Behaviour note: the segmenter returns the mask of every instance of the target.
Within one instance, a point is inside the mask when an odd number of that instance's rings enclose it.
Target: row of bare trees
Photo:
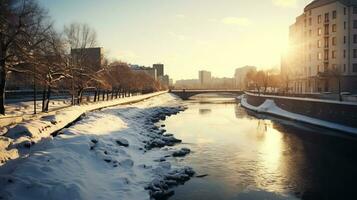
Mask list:
[[[69,90],[72,97],[72,104],[80,104],[83,98],[83,92],[89,88],[95,91],[94,97],[94,101],[98,101],[101,92],[103,99],[109,99],[109,93],[111,93],[111,98],[117,98],[124,94],[124,96],[134,92],[149,92],[161,89],[160,84],[144,73],[136,73],[132,72],[126,63],[118,62],[109,63],[106,59],[100,66],[95,66],[86,52],[86,48],[96,47],[97,43],[97,38],[95,30],[85,24],[73,23],[65,27],[63,32],[59,32],[54,29],[53,24],[45,10],[39,6],[36,0],[0,0],[0,114],[5,114],[5,92],[8,75],[13,72],[20,73],[27,73],[33,75],[35,81],[43,91],[42,106],[42,111],[48,111],[49,104],[52,92],[60,87]],[[74,55],[71,50],[77,50]]]
[[[268,70],[269,71],[258,70],[260,71],[250,70],[246,75],[246,80],[247,88],[253,89],[254,88],[259,94],[262,92],[266,93],[268,90],[273,91],[277,90],[281,85],[282,84],[282,80],[279,74],[273,73],[272,72]]]

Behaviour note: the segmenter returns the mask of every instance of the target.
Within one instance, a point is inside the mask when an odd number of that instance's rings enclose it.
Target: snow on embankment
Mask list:
[[[189,167],[178,168],[170,164],[177,156],[184,156],[190,152],[187,148],[177,149],[173,146],[181,141],[168,132],[162,127],[158,127],[156,123],[185,109],[181,106],[177,106],[178,100],[170,94],[164,94],[135,104],[112,107],[89,113],[71,127],[61,130],[58,135],[50,140],[31,147],[32,153],[8,172],[0,167],[0,199],[24,199],[28,200],[47,199],[106,199],[110,200],[115,199],[135,200],[148,199],[164,199],[173,194],[171,188],[190,179],[195,172]],[[5,167],[9,167],[13,163],[9,162]]]
[[[15,125],[15,126],[6,129],[8,133],[1,134],[0,139],[0,166],[4,164],[9,160],[18,158],[21,154],[26,152],[26,148],[30,147],[44,138],[48,137],[53,133],[65,127],[80,117],[84,113],[98,109],[117,105],[122,104],[135,102],[155,96],[165,93],[166,92],[158,92],[156,93],[148,94],[144,95],[136,96],[104,102],[100,102],[86,105],[69,107],[55,112],[52,114],[36,119],[25,121]]]
[[[241,99],[241,105],[246,108],[250,110],[252,110],[259,113],[263,113],[270,114],[282,117],[289,119],[298,121],[310,124],[328,128],[335,130],[341,131],[354,134],[357,134],[357,129],[355,128],[342,125],[310,117],[303,115],[297,114],[290,112],[287,111],[280,108],[275,104],[274,100],[268,99],[265,100],[264,103],[257,107],[249,104],[247,101],[247,96],[243,95]]]

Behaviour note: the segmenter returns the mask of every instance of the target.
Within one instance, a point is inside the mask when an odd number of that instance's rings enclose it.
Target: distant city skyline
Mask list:
[[[97,31],[99,46],[103,47],[109,58],[113,58],[134,64],[149,65],[159,62],[165,64],[165,70],[174,80],[192,78],[196,78],[198,70],[208,70],[220,77],[231,77],[237,67],[252,65],[265,69],[280,66],[280,60],[281,54],[287,45],[289,26],[294,23],[296,17],[311,0],[253,0],[248,2],[243,0],[227,0],[223,1],[205,0],[173,0],[169,1],[157,0],[144,1],[140,0],[109,0],[105,1],[85,0],[72,0],[54,1],[40,0],[41,4],[49,9],[49,14],[55,22],[55,26],[61,30],[63,26],[72,22],[87,23]]]

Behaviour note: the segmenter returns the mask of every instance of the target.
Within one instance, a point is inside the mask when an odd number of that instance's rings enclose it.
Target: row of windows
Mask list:
[[[327,35],[329,34],[329,30],[330,30],[329,24],[325,24],[327,25],[324,25],[324,34]],[[332,33],[337,32],[337,24],[332,24],[332,26],[331,31],[334,32]],[[323,30],[322,28],[318,28],[317,31],[317,35],[320,36],[323,34]],[[356,29],[357,29],[357,20],[354,20],[353,23],[353,28]],[[347,22],[344,22],[344,30],[348,29],[347,28]],[[312,36],[312,30],[309,30],[309,36]]]
[[[323,55],[320,51],[317,55],[317,60],[322,60],[324,57],[324,60],[328,60],[329,58],[329,50],[325,50]],[[331,54],[332,59],[336,59],[337,57],[337,51],[332,49]],[[353,58],[357,58],[357,49],[353,49]],[[343,58],[346,58],[346,50],[343,50]],[[309,61],[313,60],[312,59],[312,57],[310,53],[309,55]]]
[[[325,13],[324,16],[324,22],[329,22],[330,14],[331,13]],[[337,17],[337,11],[335,10],[333,11],[332,12],[332,19],[336,19]],[[318,24],[322,23],[322,15],[318,15],[317,18],[317,20]],[[357,7],[355,7],[357,6],[353,7],[352,12],[353,14],[357,14]],[[311,26],[312,24],[312,18],[310,17],[308,20],[308,25]],[[347,13],[347,9],[345,6],[344,11],[344,15],[348,14]],[[304,22],[306,28],[307,23],[306,22],[306,18]],[[312,11],[310,10],[309,14],[311,17],[311,15]]]
[[[321,72],[328,71],[328,65],[322,66],[318,65],[317,68],[318,72]],[[353,73],[357,73],[357,63],[353,63],[355,64],[352,64],[352,71]],[[342,71],[344,74],[347,70],[347,68],[346,64],[343,64],[343,68]],[[333,68],[335,69],[339,67],[338,66],[337,64],[333,64],[332,67]],[[309,75],[311,75],[311,67],[309,67]],[[306,72],[306,69],[305,70]]]

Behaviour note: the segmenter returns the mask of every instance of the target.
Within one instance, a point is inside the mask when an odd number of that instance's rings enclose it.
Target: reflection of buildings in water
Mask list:
[[[212,112],[212,110],[210,109],[201,109],[200,107],[199,112],[199,114],[202,115],[208,114]]]

